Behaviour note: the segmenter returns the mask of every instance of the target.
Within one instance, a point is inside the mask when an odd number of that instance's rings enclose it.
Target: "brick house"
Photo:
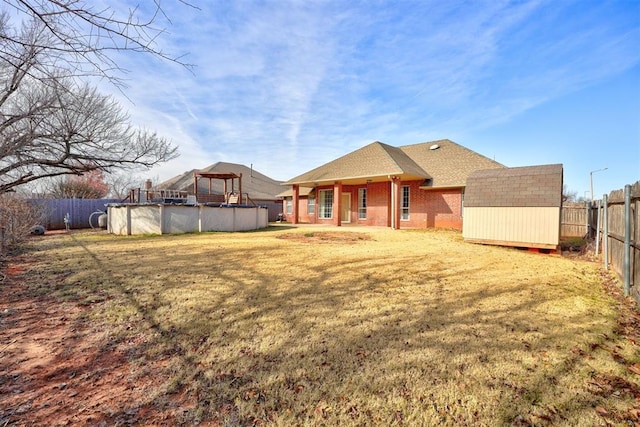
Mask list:
[[[291,186],[289,190],[280,194],[283,199],[283,213],[288,222],[340,225],[352,224],[401,228],[447,228],[462,229],[463,202],[466,180],[471,173],[478,170],[504,168],[501,164],[447,139],[431,142],[395,147],[377,141],[287,181],[283,185]]]

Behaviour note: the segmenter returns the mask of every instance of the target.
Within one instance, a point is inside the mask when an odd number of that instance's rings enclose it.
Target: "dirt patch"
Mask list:
[[[181,410],[189,407],[189,402],[179,396],[173,401],[168,400],[165,407],[152,406],[146,403],[162,381],[155,374],[163,360],[149,360],[145,367],[133,366],[129,361],[128,353],[139,345],[135,341],[110,343],[108,331],[93,327],[83,312],[89,308],[45,296],[32,294],[20,283],[27,264],[10,264],[3,269],[5,276],[0,285],[2,295],[0,301],[0,425],[22,426],[41,425],[57,426],[68,425],[160,425],[175,424]],[[144,368],[145,375],[134,374]]]
[[[304,243],[328,243],[341,244],[345,243],[350,244],[354,244],[359,242],[371,240],[372,239],[370,235],[365,233],[351,232],[314,231],[316,232],[292,233],[287,233],[278,235],[278,238],[288,240]]]

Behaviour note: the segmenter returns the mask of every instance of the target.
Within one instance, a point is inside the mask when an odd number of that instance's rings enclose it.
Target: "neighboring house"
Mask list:
[[[394,147],[377,141],[283,183],[291,187],[291,194],[284,193],[283,213],[288,221],[294,223],[303,222],[340,225],[349,223],[376,226],[419,228],[433,227],[462,229],[464,190],[468,176],[475,171],[484,169],[505,168],[501,164],[453,142],[447,139],[398,147]]]
[[[277,196],[282,190],[281,182],[270,178],[245,165],[222,162],[218,162],[203,169],[194,169],[172,178],[162,183],[157,186],[158,191],[173,190],[196,195],[198,202],[224,202],[230,193],[242,193],[240,199],[244,204],[266,206],[269,210],[269,221],[275,221],[278,215],[282,210],[282,200]],[[194,182],[198,182],[198,190],[194,192]],[[196,181],[194,174],[199,175]],[[231,180],[231,176],[236,177]]]
[[[553,164],[477,171],[469,176],[465,193],[465,217],[463,229],[463,237],[465,241],[477,243],[533,248],[556,249],[559,243],[561,219],[563,176],[563,164]]]

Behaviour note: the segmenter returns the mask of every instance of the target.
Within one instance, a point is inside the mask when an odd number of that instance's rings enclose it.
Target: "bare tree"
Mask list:
[[[562,199],[563,202],[574,202],[578,201],[577,192],[578,191],[574,191],[570,190],[566,184],[563,184]]]
[[[24,90],[14,92],[9,98],[0,92],[0,194],[15,187],[41,178],[80,173],[97,169],[104,170],[140,166],[149,167],[176,157],[176,148],[164,139],[151,132],[136,129],[129,124],[128,118],[112,98],[98,94],[95,89],[86,86],[78,87],[71,85],[46,85],[34,80]]]
[[[96,89],[78,82],[71,73],[65,73],[64,69],[52,70],[48,64],[56,58],[46,46],[46,39],[51,38],[51,34],[43,31],[41,23],[33,22],[23,26],[20,37],[23,42],[17,44],[0,39],[0,194],[26,183],[47,177],[73,174],[80,175],[87,171],[119,169],[137,167],[150,167],[177,157],[177,149],[166,140],[152,132],[135,128],[130,124],[128,116],[112,97],[99,94]],[[0,33],[7,25],[7,16],[3,14],[0,18]]]
[[[69,198],[86,199],[98,199],[106,197],[109,192],[109,185],[105,182],[102,170],[94,170],[85,173],[80,176],[73,175],[69,176],[58,177],[52,180],[49,193],[51,197],[59,199]]]
[[[127,173],[116,173],[107,174],[105,177],[105,181],[109,187],[109,196],[118,199],[124,199],[128,197],[132,189],[143,187],[144,179],[140,176]]]
[[[49,52],[48,60],[44,65],[49,69],[63,68],[77,76],[97,76],[109,79],[113,83],[122,88],[121,73],[125,71],[114,59],[113,53],[118,51],[139,52],[183,65],[187,68],[191,68],[190,64],[184,62],[182,57],[165,53],[157,44],[157,40],[165,31],[164,24],[172,23],[158,0],[144,2],[144,7],[136,6],[125,11],[97,5],[83,0],[3,0],[8,12],[23,22],[36,23],[40,33],[39,43],[25,42],[19,31],[14,31],[6,26],[0,30],[0,39],[4,44],[3,48],[10,44],[14,48],[45,50]],[[168,0],[192,8],[198,9],[186,0]]]

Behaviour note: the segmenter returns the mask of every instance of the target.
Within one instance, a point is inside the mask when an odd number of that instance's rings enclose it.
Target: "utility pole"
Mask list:
[[[590,172],[590,184],[591,200],[592,204],[594,202],[594,198],[593,181],[593,174],[597,172],[603,171],[608,169],[608,167],[606,167],[601,169],[595,170]]]

